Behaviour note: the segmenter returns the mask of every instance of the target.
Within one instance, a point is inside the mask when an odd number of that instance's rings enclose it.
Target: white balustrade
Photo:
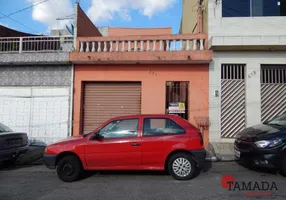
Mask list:
[[[193,40],[193,50],[197,50],[197,40],[195,40],[197,39]]]
[[[104,41],[104,50],[102,51],[107,52],[107,41]]]
[[[92,52],[95,52],[95,42],[92,42]]]
[[[177,49],[176,44],[176,40],[173,40],[174,50],[175,52]]]
[[[186,43],[186,50],[189,51],[190,49],[190,40],[187,40]]]
[[[99,52],[103,51],[101,49],[101,42],[99,40],[98,45],[98,52]]]
[[[134,41],[134,50],[136,53],[138,49],[137,42],[138,41]]]
[[[120,51],[119,50],[119,41],[116,41],[116,52]]]
[[[83,52],[84,51],[84,47],[82,46],[84,46],[84,42],[81,42],[80,45],[80,52]]]
[[[27,37],[0,37],[0,53],[15,53],[36,52],[68,52],[72,50],[74,41],[72,36],[29,36]],[[87,42],[80,42],[78,47],[80,52],[85,52],[90,51],[90,46],[88,46]]]
[[[183,47],[183,40],[180,40],[180,50],[184,50]]]
[[[205,46],[204,39],[171,39],[167,40],[127,40],[127,50],[129,52],[148,52],[153,51],[151,52],[166,51],[188,51],[199,50],[201,51],[206,49]],[[122,40],[123,41],[118,40],[116,41],[90,41],[80,42],[80,47],[79,52],[102,52],[102,47],[104,52],[125,52],[125,43],[126,41]],[[192,40],[192,46],[190,45]],[[152,42],[152,47],[150,46]],[[1,39],[0,42],[1,45]],[[102,46],[103,43],[103,48]]]
[[[146,51],[150,51],[150,40],[147,41],[147,46]]]
[[[140,47],[140,51],[143,52],[144,50],[144,41],[142,39],[141,41],[140,44],[141,42]]]
[[[200,39],[200,50],[204,50],[204,40],[202,39]]]
[[[110,41],[110,50],[108,51],[112,52],[113,50],[113,43],[114,42]]]
[[[170,51],[170,41],[168,39],[166,42],[166,51]]]
[[[128,44],[128,52],[131,52],[131,41],[129,39]]]
[[[154,40],[153,43],[153,50],[155,53],[156,49],[156,40]]]
[[[88,41],[86,44],[86,52],[90,52],[89,43]]]

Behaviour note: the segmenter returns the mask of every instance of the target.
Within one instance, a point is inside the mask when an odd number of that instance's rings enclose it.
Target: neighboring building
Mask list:
[[[48,144],[66,137],[72,135],[72,121],[73,73],[73,67],[69,60],[69,54],[75,47],[74,37],[79,36],[89,36],[94,33],[97,36],[102,36],[99,32],[85,15],[81,8],[76,3],[75,12],[75,27],[71,35],[70,31],[62,30],[52,30],[50,36],[43,36],[24,33],[0,26],[0,122],[4,123],[16,131],[20,131],[27,132],[30,139]]]
[[[286,111],[286,78],[286,0],[248,0],[243,1],[231,0],[208,0],[203,7],[206,14],[207,26],[204,33],[208,33],[209,43],[209,49],[214,51],[214,58],[210,65],[209,93],[210,103],[210,127],[209,129],[211,142],[225,142],[232,141],[236,134],[244,128],[253,125],[266,121],[274,116]],[[191,5],[197,2],[197,0],[189,1],[189,10],[192,9]]]
[[[71,126],[70,122],[71,110],[72,67],[69,63],[69,53],[72,49],[73,40],[72,36],[55,37],[45,36],[36,36],[18,32],[2,26],[0,29],[0,33],[7,33],[0,36],[0,122],[7,125],[16,131],[22,131],[27,133],[30,139],[47,144],[54,141],[65,138],[71,134]]]
[[[169,113],[169,103],[176,102],[182,102],[186,107],[181,109],[186,113],[179,114],[183,117],[196,125],[202,119],[207,121],[209,110],[208,106],[209,80],[209,64],[212,58],[212,52],[205,49],[207,46],[207,34],[192,34],[172,35],[172,30],[168,28],[136,29],[112,27],[103,27],[98,30],[106,37],[77,37],[77,47],[75,51],[70,54],[71,61],[74,65],[74,103],[73,134],[76,135],[91,131],[110,118],[121,115],[140,114],[162,114]]]

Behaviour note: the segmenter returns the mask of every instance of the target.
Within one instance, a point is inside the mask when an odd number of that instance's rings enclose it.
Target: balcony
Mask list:
[[[70,60],[74,63],[78,64],[81,63],[112,63],[116,62],[131,63],[144,63],[148,62],[153,63],[171,62],[188,63],[208,63],[212,58],[212,52],[208,50],[207,38],[207,34],[179,34],[177,35],[131,36],[120,36],[98,37],[79,37],[77,43],[77,47],[76,51],[70,54]]]
[[[47,37],[43,36],[29,36],[27,37],[0,37],[0,65],[7,65],[36,64],[65,64],[69,62],[69,54],[73,49],[73,41],[74,41],[72,36],[60,36],[62,37],[54,36]]]
[[[69,52],[72,50],[73,46],[73,38],[72,36],[54,37],[49,37],[35,36],[37,37],[31,36],[33,37],[5,37],[0,38],[0,53],[23,53],[40,52],[44,53],[59,52]]]

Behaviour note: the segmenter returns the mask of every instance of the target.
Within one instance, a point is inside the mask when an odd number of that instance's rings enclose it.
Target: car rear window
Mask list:
[[[144,120],[143,135],[146,136],[151,136],[177,134],[184,134],[185,132],[185,130],[175,122],[173,120],[165,118],[146,118]]]
[[[1,123],[0,124],[0,133],[3,132],[12,132],[12,130],[8,127]]]

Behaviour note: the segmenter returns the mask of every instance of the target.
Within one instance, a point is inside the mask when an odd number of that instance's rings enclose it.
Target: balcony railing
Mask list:
[[[78,41],[79,47],[78,51],[81,52],[143,52],[147,52],[170,51],[184,51],[205,50],[207,47],[206,41],[207,39],[206,35],[202,34],[177,34],[179,35],[145,36],[138,36],[104,37],[95,37],[79,38]]]
[[[73,37],[71,36],[51,36],[49,37],[37,36],[35,37],[12,37],[0,38],[0,53],[15,53],[36,52],[68,52],[72,50],[73,46]]]

